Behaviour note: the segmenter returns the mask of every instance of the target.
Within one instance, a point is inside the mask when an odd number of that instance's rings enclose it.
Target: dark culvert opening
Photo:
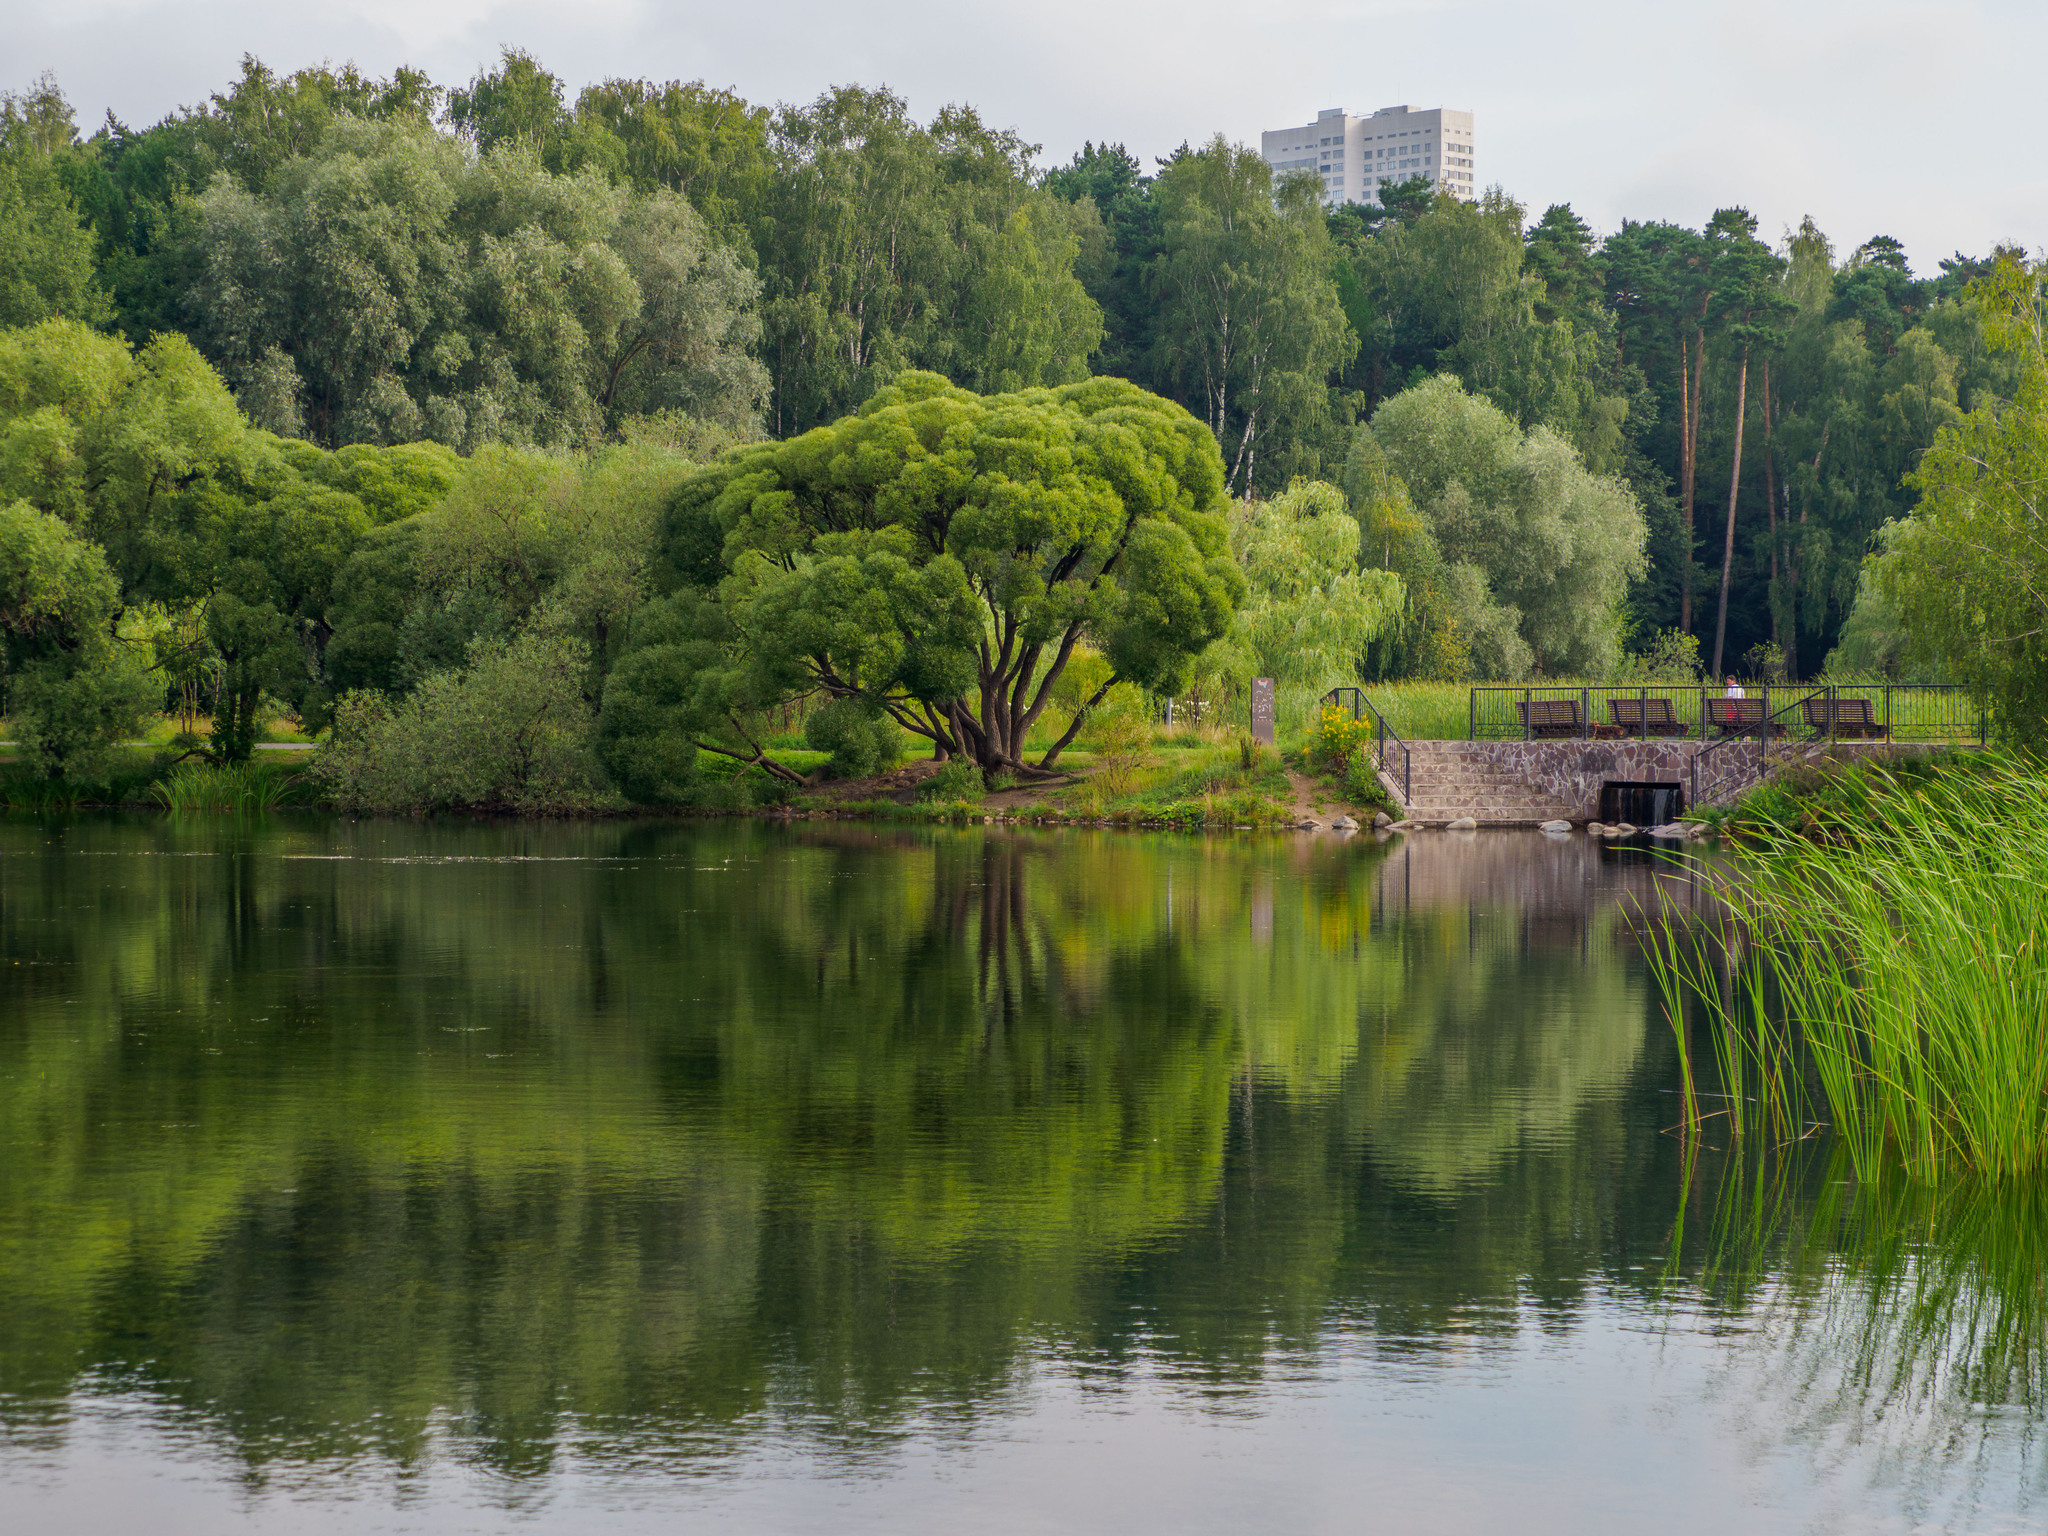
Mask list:
[[[1606,781],[1602,786],[1600,796],[1600,819],[1607,823],[1626,823],[1639,827],[1659,826],[1677,819],[1685,810],[1683,786],[1675,782]]]

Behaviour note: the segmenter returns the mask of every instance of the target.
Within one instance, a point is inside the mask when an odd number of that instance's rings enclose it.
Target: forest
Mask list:
[[[1565,204],[1534,217],[1499,187],[1468,203],[1412,181],[1373,205],[1326,209],[1312,177],[1276,180],[1255,152],[1218,136],[1147,166],[1110,143],[1044,169],[1038,147],[957,104],[920,123],[891,91],[847,86],[773,109],[699,83],[612,79],[579,92],[512,49],[464,85],[321,66],[281,76],[250,57],[222,92],[139,130],[109,118],[88,134],[52,77],[0,102],[0,524],[8,709],[50,771],[79,771],[138,714],[206,696],[217,746],[243,757],[266,708],[445,759],[456,718],[495,738],[601,744],[557,769],[671,798],[691,765],[663,758],[665,735],[769,768],[745,722],[795,697],[848,702],[823,739],[900,729],[991,770],[1015,767],[1043,709],[1079,716],[1120,681],[1169,697],[1220,668],[1338,672],[1358,680],[1611,677],[1648,663],[1793,679],[1835,670],[1944,676],[1970,622],[1937,592],[1865,574],[1929,489],[1922,461],[1945,429],[1996,427],[2040,365],[2037,288],[1982,302],[2025,253],[1959,254],[1918,276],[1889,236],[1837,243],[1810,221],[1774,235],[1741,207],[1712,210],[1697,227],[1633,220],[1600,237]],[[1948,648],[1909,644],[1912,615]]]

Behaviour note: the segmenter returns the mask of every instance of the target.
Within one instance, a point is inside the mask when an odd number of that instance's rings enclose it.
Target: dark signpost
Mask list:
[[[1251,733],[1255,739],[1271,745],[1275,739],[1274,710],[1274,681],[1270,678],[1255,678],[1252,683],[1251,700]]]

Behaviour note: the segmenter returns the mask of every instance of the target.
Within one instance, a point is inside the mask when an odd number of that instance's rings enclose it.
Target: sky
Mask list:
[[[1030,6],[934,0],[781,0],[773,5],[635,0],[540,4],[525,0],[0,0],[0,90],[20,90],[50,69],[88,130],[107,113],[140,127],[227,84],[248,52],[280,72],[327,60],[381,75],[408,63],[442,83],[464,83],[508,45],[529,51],[574,89],[610,76],[705,80],[761,103],[807,102],[832,84],[890,85],[924,118],[957,101],[1044,148],[1042,163],[1062,163],[1086,140],[1120,142],[1145,160],[1218,133],[1256,145],[1259,131],[1310,121],[1319,109],[1447,106],[1474,111],[1477,173],[1538,213],[1566,201],[1602,233],[1630,218],[1702,223],[1718,206],[1744,205],[1774,241],[1810,213],[1843,253],[1880,232],[1903,240],[1917,271],[1958,250],[1979,254],[1999,242],[2048,246],[2048,114],[2040,110],[2039,64],[2048,51],[2045,0],[1698,0],[1683,6],[1648,0],[1269,0],[1035,0]]]

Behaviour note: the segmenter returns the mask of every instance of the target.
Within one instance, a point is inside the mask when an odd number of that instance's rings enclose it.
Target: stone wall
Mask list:
[[[1546,741],[1491,741],[1462,744],[1466,753],[1483,753],[1496,770],[1518,776],[1548,799],[1573,807],[1575,819],[1597,819],[1602,784],[1611,781],[1679,784],[1684,787],[1688,807],[1694,804],[1692,760],[1715,744],[1691,740],[1554,740]],[[1754,740],[1734,743],[1711,755],[1703,766],[1698,801],[1705,806],[1729,802],[1783,763],[1819,753],[1806,742],[1776,742],[1761,761]],[[1836,759],[1930,750],[1916,745],[1838,742],[1829,751]]]

